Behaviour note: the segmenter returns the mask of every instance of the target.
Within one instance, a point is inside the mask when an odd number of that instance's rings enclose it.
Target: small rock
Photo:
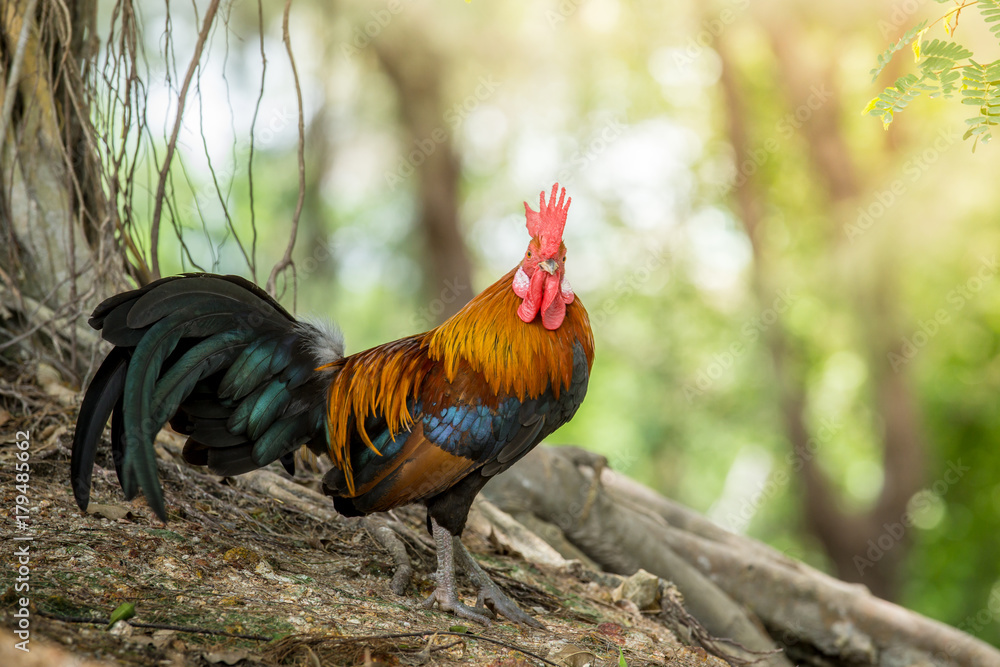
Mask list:
[[[202,654],[203,659],[209,664],[214,664],[231,666],[236,665],[249,660],[252,656],[246,651],[239,650],[235,651],[215,651],[207,652]]]
[[[177,631],[169,630],[154,630],[152,637],[153,645],[158,648],[162,648],[170,645],[177,636]]]
[[[640,617],[641,613],[640,608],[632,601],[626,598],[624,598],[615,603],[616,607],[624,611],[634,617]]]
[[[640,610],[658,608],[660,593],[660,578],[644,570],[640,569],[636,573],[629,577],[617,588],[613,591],[612,596],[614,601],[628,600],[634,603]]]
[[[134,632],[134,628],[124,620],[116,621],[109,631],[110,634],[122,637],[131,637]]]

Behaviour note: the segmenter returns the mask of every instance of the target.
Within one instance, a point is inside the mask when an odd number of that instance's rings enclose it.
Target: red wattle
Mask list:
[[[564,320],[566,308],[566,304],[560,292],[560,281],[559,277],[555,275],[547,276],[545,283],[545,291],[541,307],[542,319],[543,326],[549,330],[557,330]]]
[[[517,311],[518,315],[522,321],[529,323],[534,320],[541,308],[546,274],[542,271],[536,270],[531,277],[526,296]]]
[[[559,294],[559,280],[558,276],[550,275],[546,277],[544,285],[544,293],[540,309],[543,313],[550,309],[553,302]]]
[[[526,287],[522,281],[515,287],[515,291],[519,296],[523,295],[523,300],[517,311],[518,315],[523,322],[530,323],[541,313],[542,325],[549,330],[554,330],[559,328],[565,317],[566,303],[573,301],[571,291],[569,298],[562,291],[561,281],[559,275],[552,275],[540,270],[535,270]]]

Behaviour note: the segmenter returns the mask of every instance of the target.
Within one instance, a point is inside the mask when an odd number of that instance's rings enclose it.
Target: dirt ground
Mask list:
[[[211,476],[170,456],[176,444],[170,435],[162,436],[160,471],[168,503],[169,523],[160,524],[141,498],[125,502],[106,451],[98,456],[89,514],[76,508],[68,481],[74,398],[67,394],[60,402],[33,386],[10,383],[5,394],[7,409],[0,409],[0,477],[4,542],[0,563],[0,665],[120,664],[129,665],[416,665],[567,666],[724,665],[698,648],[683,647],[653,612],[641,612],[632,604],[613,603],[610,589],[584,567],[559,568],[536,565],[505,551],[489,536],[468,529],[463,540],[487,571],[528,611],[547,626],[541,631],[498,620],[487,629],[419,604],[432,590],[433,555],[420,508],[405,508],[394,517],[413,529],[406,544],[414,567],[413,579],[402,597],[391,593],[392,560],[361,521],[340,518],[331,512],[310,512],[268,496],[251,484]],[[29,532],[19,531],[15,520],[19,491],[14,475],[17,431],[30,431]],[[15,649],[21,597],[29,599],[30,653]],[[28,591],[16,590],[19,563],[14,551],[29,544]],[[135,603],[135,616],[108,629],[109,615],[123,603]],[[470,604],[476,593],[466,585],[460,593]],[[31,533],[33,542],[13,541]]]

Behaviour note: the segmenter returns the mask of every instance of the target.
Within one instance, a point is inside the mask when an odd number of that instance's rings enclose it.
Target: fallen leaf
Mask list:
[[[134,516],[129,509],[120,506],[91,503],[87,509],[87,513],[112,520],[129,519],[134,519]]]
[[[135,603],[127,602],[118,606],[112,613],[107,627],[110,629],[119,621],[124,621],[135,616]]]
[[[610,639],[621,646],[625,640],[624,634],[625,628],[620,624],[609,622],[598,624],[596,632]]]
[[[227,551],[223,554],[223,561],[228,564],[239,569],[255,569],[261,562],[261,557],[257,553],[246,547],[241,546],[232,548]]]
[[[7,423],[11,418],[11,414],[7,410],[0,408],[0,427]]]
[[[566,645],[556,654],[550,657],[549,659],[565,667],[587,667],[595,664],[596,655],[582,648],[572,645]]]
[[[77,393],[62,384],[62,378],[59,372],[53,367],[47,364],[40,363],[36,371],[36,378],[38,385],[42,388],[44,392],[64,405],[71,405],[77,400]]]
[[[61,437],[66,433],[68,429],[65,425],[59,425],[45,440],[44,447],[47,448],[52,446]]]

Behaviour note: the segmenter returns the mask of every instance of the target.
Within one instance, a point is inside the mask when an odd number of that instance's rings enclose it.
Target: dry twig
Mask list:
[[[297,160],[298,166],[298,196],[289,236],[289,240],[283,256],[272,270],[267,282],[266,289],[269,294],[277,297],[276,290],[276,281],[279,274],[290,268],[293,274],[293,310],[295,305],[297,291],[294,284],[295,276],[295,267],[292,256],[305,197],[305,169],[304,152],[305,146],[304,111],[301,87],[292,48],[289,32],[289,15],[292,0],[287,0],[283,16],[283,37],[292,71],[296,92],[298,111],[298,135],[299,133]]]
[[[206,12],[196,44],[194,53],[188,67],[179,95],[177,111],[170,138],[167,144],[167,152],[160,170],[154,204],[154,209],[150,234],[150,251],[152,267],[152,276],[154,280],[160,277],[159,259],[158,255],[160,220],[162,213],[166,185],[182,122],[188,92],[195,72],[200,64],[202,52],[214,23],[214,19],[219,6],[219,0],[212,0]]]

